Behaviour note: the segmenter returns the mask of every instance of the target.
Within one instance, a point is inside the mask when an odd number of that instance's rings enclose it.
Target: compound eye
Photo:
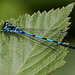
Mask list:
[[[4,25],[8,25],[8,22],[5,22]]]
[[[8,22],[6,22],[6,25],[8,25]]]

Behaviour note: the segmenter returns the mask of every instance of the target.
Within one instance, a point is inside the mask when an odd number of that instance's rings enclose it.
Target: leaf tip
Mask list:
[[[70,7],[73,8],[75,3],[75,2],[71,3],[66,7]]]

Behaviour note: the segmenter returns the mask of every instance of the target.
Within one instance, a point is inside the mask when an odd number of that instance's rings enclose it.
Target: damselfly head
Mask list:
[[[7,22],[5,22],[2,28],[2,30],[6,30],[7,26],[9,23]]]
[[[4,25],[8,25],[10,23],[6,22],[5,21]]]

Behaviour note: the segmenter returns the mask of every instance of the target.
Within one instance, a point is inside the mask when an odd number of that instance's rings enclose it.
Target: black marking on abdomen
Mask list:
[[[43,37],[42,39],[46,40],[48,39]]]

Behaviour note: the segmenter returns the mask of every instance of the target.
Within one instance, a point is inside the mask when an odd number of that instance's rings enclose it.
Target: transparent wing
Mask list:
[[[46,32],[50,29],[46,29],[40,28],[42,29],[36,28],[20,28],[21,30],[32,34],[43,36],[45,35],[45,31]]]
[[[25,35],[27,38],[31,38],[30,39],[35,41],[39,43],[38,47],[39,46],[42,46],[39,44],[41,44],[45,47],[55,51],[58,51],[56,50],[58,46],[56,43],[51,42],[41,39],[36,38],[31,36]]]

